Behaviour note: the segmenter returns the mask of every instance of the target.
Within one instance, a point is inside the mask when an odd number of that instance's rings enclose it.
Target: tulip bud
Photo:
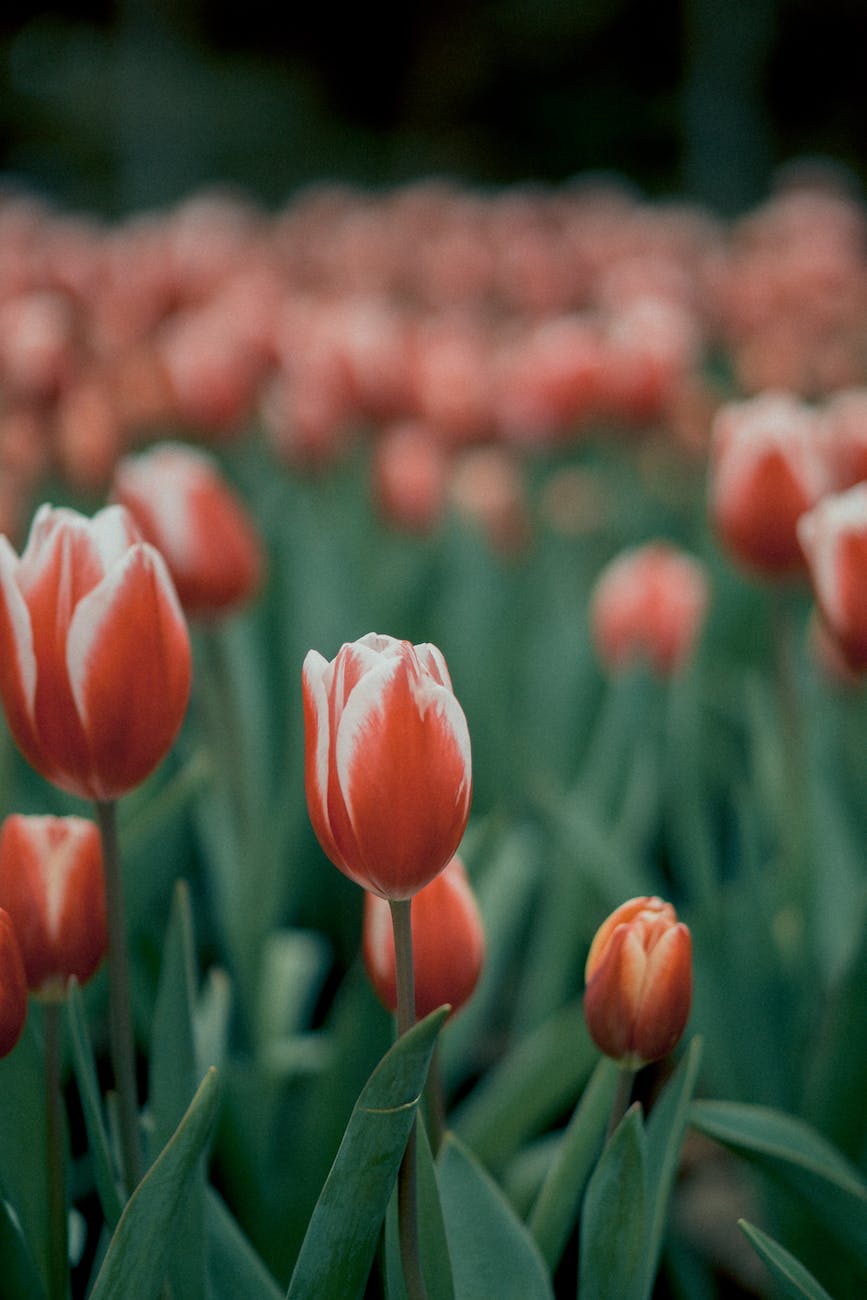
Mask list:
[[[391,900],[408,899],[429,883],[455,854],[467,824],[471,796],[471,754],[466,718],[454,695],[445,661],[439,649],[372,633],[344,646],[330,663],[314,650],[307,654],[302,672],[305,725],[305,783],[310,819],[323,850],[341,871],[366,889]]]
[[[24,967],[13,923],[7,912],[0,908],[0,1058],[9,1054],[15,1046],[23,1029],[27,1012],[27,986]]]
[[[599,928],[590,947],[585,970],[584,1012],[590,1035],[602,1052],[631,1069],[666,1056],[679,1041],[689,1016],[692,992],[691,936],[688,928],[677,920],[673,906],[655,897],[639,897],[622,904]]]
[[[141,455],[124,457],[115,469],[113,497],[129,510],[144,538],[162,553],[171,574],[182,606],[189,617],[220,616],[250,600],[260,582],[264,565],[259,537],[241,502],[221,475],[215,460],[203,451],[178,444],[162,444]]]
[[[461,860],[455,856],[436,878],[413,897],[411,907],[416,1015],[421,1019],[441,1005],[451,1004],[453,1014],[468,1001],[475,989],[484,963],[485,939],[480,913]],[[365,896],[363,939],[364,962],[371,982],[379,998],[388,1009],[395,1011],[397,1006],[396,969],[393,927],[389,904],[383,899],[369,892]]]
[[[806,557],[816,598],[825,627],[838,647],[850,669],[860,673],[867,671],[867,482],[841,493],[826,496],[799,520],[798,535]]]
[[[30,991],[46,997],[64,997],[69,978],[75,977],[82,985],[95,973],[107,949],[106,909],[100,834],[95,823],[79,817],[27,816],[14,814],[7,817],[0,832],[0,907],[4,907],[14,921]]]
[[[607,565],[598,578],[591,597],[590,618],[593,636],[600,659],[609,670],[619,671],[641,660],[647,661],[659,676],[667,677],[683,668],[691,653],[702,626],[708,602],[708,582],[703,568],[698,561],[664,542],[654,542],[622,553]]]
[[[724,404],[718,411],[712,427],[710,512],[721,541],[738,561],[759,574],[776,578],[803,569],[803,558],[796,531],[798,518],[816,503],[829,484],[817,418],[806,405],[785,392],[767,392],[745,402]]]
[[[29,762],[47,779],[78,797],[110,802],[144,780],[168,752],[182,721],[190,692],[191,655],[188,631],[165,561],[155,548],[142,542],[130,515],[120,506],[111,506],[88,519],[74,511],[43,506],[37,511],[24,552],[18,557],[5,537],[0,536],[0,690],[12,734]]]

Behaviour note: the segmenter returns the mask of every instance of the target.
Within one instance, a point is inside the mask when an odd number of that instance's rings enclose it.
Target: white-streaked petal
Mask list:
[[[359,743],[363,744],[364,732],[377,725],[377,718],[381,715],[384,691],[401,667],[401,660],[392,656],[378,658],[373,667],[360,678],[351,692],[337,721],[334,749],[334,757],[337,780],[345,802],[351,786],[351,770],[356,759]],[[352,822],[352,811],[347,801],[347,812]]]
[[[452,686],[451,680],[445,659],[442,653],[434,644],[422,643],[414,647],[417,657],[424,671],[428,673],[441,685],[451,690]]]
[[[327,817],[327,802],[330,736],[329,704],[325,678],[332,666],[318,651],[310,650],[303,663],[302,676],[308,699],[316,718],[315,779],[318,797],[323,815]]]
[[[18,675],[28,714],[32,719],[34,715],[37,673],[30,613],[18,584],[20,560],[5,535],[0,535],[0,583],[14,641]]]
[[[89,522],[89,531],[95,549],[102,563],[103,571],[107,573],[115,563],[119,561],[132,545],[141,540],[141,535],[130,514],[125,507],[118,505],[110,505],[99,511]]]

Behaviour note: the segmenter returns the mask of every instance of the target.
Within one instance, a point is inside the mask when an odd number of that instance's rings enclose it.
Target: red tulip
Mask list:
[[[431,881],[454,855],[467,823],[471,794],[470,742],[465,716],[454,695],[442,652],[432,645],[417,645],[370,633],[354,643],[344,645],[332,663],[313,650],[305,658],[303,672],[305,723],[305,783],[311,823],[326,854],[345,874],[365,888],[388,899],[408,899]]]
[[[480,913],[461,860],[455,856],[439,875],[412,898],[411,921],[414,962],[415,1010],[421,1019],[441,1005],[451,1004],[453,1014],[468,1001],[475,989],[484,963],[485,941]],[[388,902],[368,892],[365,898],[363,948],[366,969],[377,995],[388,1009],[396,1011],[397,1002],[395,951],[392,920]]]
[[[600,659],[609,670],[617,671],[645,659],[660,676],[669,676],[683,667],[691,652],[701,629],[708,602],[708,582],[703,568],[698,561],[664,542],[654,542],[622,553],[605,567],[598,578],[592,594],[590,616],[593,635]]]
[[[639,897],[626,902],[613,912],[597,931],[588,954],[585,972],[584,1012],[590,1035],[602,1052],[632,1069],[667,1055],[679,1041],[689,1016],[692,993],[691,937],[688,928],[677,920],[673,906],[655,897]]]
[[[106,909],[100,834],[95,823],[80,817],[27,816],[15,814],[7,817],[0,832],[0,904],[13,919],[31,992],[48,996],[63,995],[71,976],[83,984],[94,974],[107,949]]]
[[[6,911],[0,908],[0,1057],[8,1055],[16,1045],[24,1026],[27,1012],[27,986],[23,961],[12,920]]]
[[[800,519],[798,533],[807,561],[816,598],[825,626],[851,669],[857,672],[867,671],[867,482],[843,492],[826,496]]]
[[[187,628],[166,564],[154,547],[142,542],[129,514],[120,506],[108,507],[90,520],[73,511],[43,506],[37,511],[24,552],[19,559],[5,537],[0,537],[0,689],[11,731],[27,759],[47,779],[77,796],[109,802],[142,782],[168,752],[183,719],[190,691],[191,655]]]
[[[828,487],[828,477],[818,419],[805,404],[786,392],[767,392],[747,401],[725,404],[719,409],[713,423],[710,492],[711,517],[722,542],[738,561],[757,573],[772,577],[781,576],[803,569],[803,557],[796,533],[797,521],[804,512],[812,507]]]
[[[228,612],[249,600],[259,586],[263,568],[262,548],[255,529],[243,505],[222,476],[214,459],[201,450],[165,443],[141,455],[122,458],[115,471],[113,498],[128,508],[145,539],[155,545],[164,556],[184,610],[190,617],[215,616]]]

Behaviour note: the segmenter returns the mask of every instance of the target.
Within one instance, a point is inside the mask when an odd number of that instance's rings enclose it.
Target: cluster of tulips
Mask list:
[[[453,511],[475,519],[502,565],[518,564],[532,548],[531,468],[546,456],[559,460],[548,518],[593,519],[587,480],[570,463],[591,446],[613,445],[638,458],[660,436],[699,483],[714,539],[749,583],[777,592],[802,579],[815,600],[811,647],[829,680],[856,691],[867,665],[867,215],[845,189],[808,177],[729,226],[688,205],[653,205],[610,183],[481,195],[433,182],[377,196],[339,188],[317,189],[271,217],[234,198],[210,196],[112,227],[59,215],[20,195],[0,199],[0,691],[10,734],[30,766],[65,795],[91,803],[95,818],[12,811],[0,831],[0,1056],[14,1054],[33,998],[42,1005],[50,1196],[48,1263],[32,1265],[48,1300],[66,1300],[69,1282],[59,1015],[107,959],[109,1049],[116,1100],[108,1179],[119,1202],[92,1295],[131,1295],[128,1235],[165,1222],[148,1209],[147,1169],[182,1149],[183,1113],[144,1151],[117,802],[146,784],[180,737],[198,670],[196,646],[266,593],[279,554],[268,552],[256,515],[220,464],[235,445],[259,437],[276,475],[329,475],[362,445],[369,450],[371,504],[393,529],[430,537]],[[384,1108],[404,1113],[393,1153],[382,1161],[382,1209],[362,1241],[342,1241],[326,1264],[322,1242],[336,1231],[327,1207],[356,1194],[344,1160],[317,1208],[290,1283],[290,1297],[362,1294],[394,1182],[402,1288],[417,1300],[433,1287],[419,1222],[430,1150],[417,1132],[418,1095],[428,1081],[430,1145],[447,1151],[447,1118],[431,1058],[446,1006],[453,1016],[471,1000],[486,967],[485,924],[463,853],[473,789],[470,729],[440,648],[351,628],[333,659],[311,649],[298,669],[304,716],[304,782],[309,820],[324,855],[365,892],[361,950],[370,984],[397,1019],[400,1068],[419,1054],[411,1105],[399,1089]],[[587,1108],[609,1108],[607,1141],[582,1232],[584,1295],[647,1296],[652,1285],[697,1063],[685,1056],[654,1138],[666,1168],[646,1176],[649,1233],[604,1276],[601,1221],[613,1223],[645,1134],[630,1101],[636,1071],[675,1052],[691,1016],[694,938],[671,903],[649,892],[626,899],[603,919],[585,954],[583,1013],[592,1042],[617,1068],[587,1088]],[[657,535],[620,551],[596,572],[586,615],[600,665],[613,678],[643,667],[665,682],[687,672],[714,598],[705,560]],[[536,1203],[526,1266],[545,1296],[539,1250],[553,1273],[568,1235],[563,1203],[579,1199],[597,1153],[592,1134],[553,1167]],[[778,1278],[791,1266],[781,1246],[755,1238]],[[47,484],[95,512],[38,504]],[[461,1228],[446,1221],[454,1280],[468,1275],[457,1256]],[[190,1149],[178,1195],[209,1137],[213,1114]]]

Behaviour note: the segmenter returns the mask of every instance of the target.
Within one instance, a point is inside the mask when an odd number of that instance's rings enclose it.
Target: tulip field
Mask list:
[[[867,205],[835,172],[793,168],[756,209],[726,221],[688,202],[650,200],[613,178],[479,191],[438,179],[377,192],[322,185],[267,213],[237,194],[199,193],[173,208],[104,223],[11,191],[0,196],[0,1178],[0,1300],[730,1300],[745,1296],[853,1300],[867,1294],[867,375]]]

